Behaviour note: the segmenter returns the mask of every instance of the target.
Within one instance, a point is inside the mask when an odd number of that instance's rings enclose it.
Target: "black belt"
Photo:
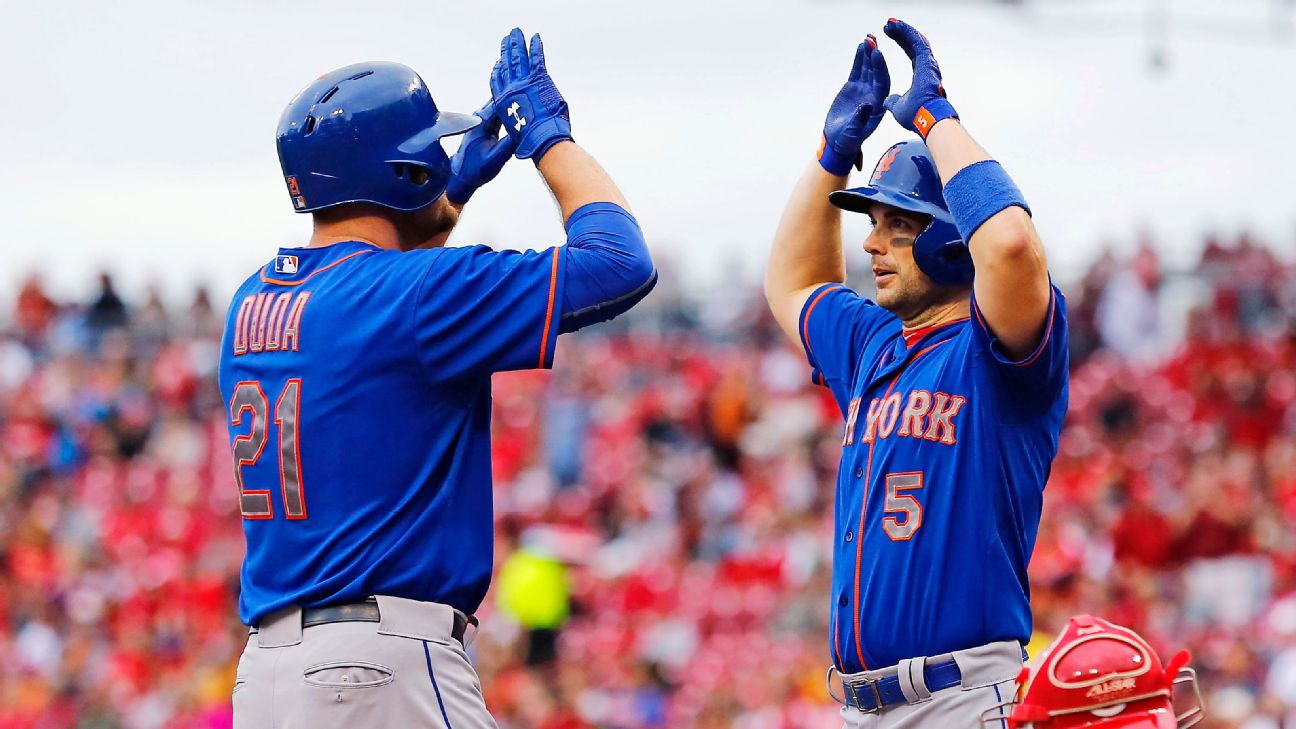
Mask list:
[[[325,624],[341,622],[381,622],[381,615],[376,600],[371,599],[363,602],[304,608],[301,612],[303,629]],[[475,616],[469,616],[457,610],[453,610],[454,619],[451,637],[463,644],[468,625],[476,626],[479,622]],[[258,633],[258,628],[254,627],[250,630],[250,634]]]

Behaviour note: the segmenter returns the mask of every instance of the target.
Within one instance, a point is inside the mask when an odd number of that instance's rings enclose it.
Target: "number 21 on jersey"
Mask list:
[[[231,424],[236,427],[243,425],[246,412],[249,423],[249,432],[235,437],[233,444],[234,473],[240,496],[240,507],[243,518],[263,520],[274,518],[273,500],[270,489],[248,488],[242,468],[255,464],[262,455],[267,441],[269,402],[259,381],[242,381],[236,385],[229,407]],[[301,520],[307,518],[302,479],[299,443],[299,417],[301,389],[301,378],[287,380],[275,404],[274,421],[278,434],[280,489],[287,520]]]

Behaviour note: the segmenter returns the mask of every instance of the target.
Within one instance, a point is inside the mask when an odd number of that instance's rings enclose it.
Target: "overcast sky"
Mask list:
[[[1172,259],[1188,260],[1206,229],[1254,228],[1290,255],[1296,235],[1296,201],[1290,182],[1296,160],[1290,75],[1296,68],[1296,44],[1272,33],[1274,0],[1174,0],[1166,70],[1150,72],[1144,0],[1054,0],[1028,12],[976,2],[751,1],[547,2],[198,2],[143,0],[107,3],[2,0],[0,93],[0,213],[4,232],[0,295],[34,267],[61,293],[82,290],[102,266],[117,272],[128,290],[154,280],[175,296],[202,280],[224,295],[280,246],[301,244],[309,233],[309,218],[293,213],[279,174],[272,135],[280,111],[297,90],[324,70],[364,59],[398,60],[419,69],[442,109],[472,111],[485,100],[500,37],[515,25],[544,36],[552,75],[571,105],[574,135],[620,183],[655,246],[691,284],[713,284],[758,272],[787,192],[817,146],[823,115],[849,68],[855,44],[895,14],[911,21],[932,39],[950,97],[970,130],[1012,173],[1030,200],[1056,272],[1071,276],[1107,240],[1123,242],[1141,225],[1156,231]],[[539,248],[562,240],[558,217],[530,161],[515,161],[469,204],[453,242]],[[888,120],[865,146],[870,158],[907,133]],[[895,45],[882,41],[899,91],[909,83],[906,59]],[[847,221],[847,243],[857,256],[865,227],[857,217]]]

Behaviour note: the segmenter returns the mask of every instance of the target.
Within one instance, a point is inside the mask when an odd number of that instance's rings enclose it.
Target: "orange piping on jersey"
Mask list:
[[[1050,288],[1050,299],[1045,332],[1033,355],[1026,361],[1010,363],[1015,366],[1026,366],[1034,362],[1043,352],[1047,343],[1050,339],[1056,301],[1056,293]],[[985,331],[991,332],[979,307],[974,305],[973,310],[980,325]]]
[[[843,662],[841,657],[840,642],[840,637],[837,625],[838,615],[839,611],[834,607],[832,611],[831,627],[830,627],[833,637],[833,652],[836,663],[835,664],[839,669],[843,667]]]
[[[864,481],[864,492],[861,508],[860,521],[856,537],[857,547],[855,570],[855,585],[853,606],[855,639],[857,654],[861,667],[865,670],[870,670],[862,655],[862,642],[860,628],[860,607],[859,600],[862,548],[865,536],[865,519],[867,512],[868,486],[871,480],[871,468],[874,445],[878,439],[874,438],[869,444],[869,451]],[[884,393],[883,400],[887,398],[909,364],[933,349],[952,340],[946,339],[928,346],[915,354],[896,374]]]
[[[269,265],[263,267],[260,273],[260,278],[264,283],[287,286],[297,286],[303,284],[315,275],[332,268],[340,264],[349,259],[362,254],[375,252],[374,249],[365,249],[347,255],[330,264],[322,267],[312,272],[300,280],[296,281],[288,281],[270,278],[266,274],[266,270]]]
[[[802,320],[802,337],[806,346],[807,354],[813,356],[810,342],[808,334],[808,323],[814,309],[822,298],[828,293],[837,289],[840,284],[826,286],[813,300],[808,307]]]
[[[546,363],[547,343],[552,322],[552,316],[556,294],[556,286],[558,274],[559,248],[554,246],[553,250],[551,276],[547,307],[539,358],[539,368],[543,369]]]
[[[928,346],[921,350],[910,360],[910,364],[915,360],[935,348],[951,341],[950,339],[946,339]],[[904,365],[907,369],[908,364]]]
[[[1034,354],[1027,360],[1018,364],[1018,366],[1026,366],[1034,362],[1043,352],[1048,342],[1051,335],[1051,331],[1054,318],[1054,311],[1056,303],[1056,293],[1050,290],[1050,303],[1048,311],[1048,318],[1044,335]]]
[[[902,337],[905,341],[907,346],[909,346],[931,333],[952,325],[963,322],[968,321],[969,317],[961,318],[942,323],[911,330],[906,329],[902,330]]]

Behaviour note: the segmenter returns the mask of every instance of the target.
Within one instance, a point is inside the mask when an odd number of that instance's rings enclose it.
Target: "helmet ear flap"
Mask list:
[[[914,258],[919,268],[936,283],[946,285],[965,285],[972,281],[974,273],[973,263],[967,246],[961,239],[956,227],[950,222],[934,217],[932,222],[916,239],[914,245]]]
[[[970,252],[967,246],[961,243],[954,243],[943,246],[938,254],[943,260],[952,265],[970,264]]]

